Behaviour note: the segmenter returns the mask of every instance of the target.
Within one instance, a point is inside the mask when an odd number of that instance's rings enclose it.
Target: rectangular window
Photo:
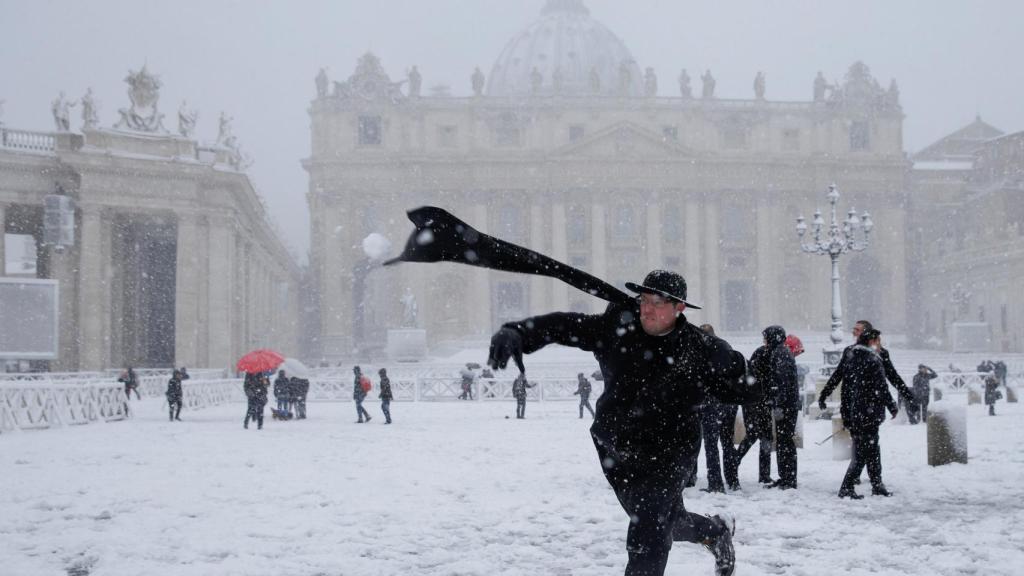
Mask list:
[[[723,147],[727,149],[737,150],[746,148],[746,142],[747,136],[745,127],[739,126],[728,126],[722,130]]]
[[[662,127],[663,141],[670,142],[678,142],[678,131],[676,126],[667,125]]]
[[[800,131],[797,129],[783,129],[782,148],[785,151],[800,151]]]
[[[612,224],[612,235],[613,239],[621,241],[628,240],[638,240],[638,227],[636,211],[633,206],[627,205],[620,205],[616,207]]]
[[[576,247],[585,246],[587,243],[587,230],[588,232],[586,209],[581,206],[571,206],[567,211],[567,243],[571,246]]]
[[[683,239],[683,217],[678,206],[669,204],[663,207],[662,237],[665,244],[672,245],[676,245],[682,243]]]
[[[499,121],[498,125],[495,130],[495,145],[503,147],[517,147],[520,145],[521,133],[518,121],[514,114],[504,114]]]
[[[580,125],[570,125],[569,128],[569,142],[575,142],[581,140],[585,134],[585,130],[584,126]]]
[[[868,150],[870,147],[870,127],[868,121],[852,121],[850,128],[850,151],[857,151]]]
[[[378,146],[382,144],[381,123],[381,118],[378,116],[360,116],[358,126],[359,130],[358,137],[358,142],[360,146]]]
[[[457,126],[453,125],[443,125],[438,127],[438,144],[440,148],[455,148],[458,146],[458,142],[457,138],[458,134]]]

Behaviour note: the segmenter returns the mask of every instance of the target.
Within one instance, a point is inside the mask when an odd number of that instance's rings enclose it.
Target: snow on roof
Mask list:
[[[973,161],[963,160],[965,161],[918,161],[914,162],[913,167],[914,170],[969,170],[973,169]]]

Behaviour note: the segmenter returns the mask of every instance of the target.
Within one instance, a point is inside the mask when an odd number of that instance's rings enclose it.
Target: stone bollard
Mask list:
[[[848,430],[845,429],[841,416],[835,415],[832,419],[832,427],[833,435],[832,440],[833,456],[833,460],[847,460],[851,458],[852,452],[852,438]]]
[[[968,405],[981,404],[982,400],[980,393],[972,388],[969,388],[967,394],[968,398]]]
[[[796,448],[800,449],[804,448],[804,443],[803,422],[804,418],[802,413],[798,413],[794,436],[794,440]]]
[[[938,401],[942,400],[943,394],[942,390],[938,388],[932,388],[932,396],[933,396],[932,400],[934,401]]]
[[[967,448],[966,406],[953,404],[948,401],[930,403],[927,424],[927,437],[928,465],[936,466],[954,463],[968,464]]]
[[[1015,388],[1009,386],[1005,386],[1006,392],[1006,401],[1009,403],[1018,403],[1018,395]]]

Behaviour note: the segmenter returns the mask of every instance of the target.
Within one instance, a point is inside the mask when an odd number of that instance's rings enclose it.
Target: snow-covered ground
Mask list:
[[[578,420],[574,403],[530,403],[526,420],[514,420],[514,403],[393,403],[394,425],[384,426],[377,405],[369,405],[374,421],[357,426],[352,403],[312,404],[306,422],[267,422],[263,431],[241,429],[244,405],[228,405],[182,415],[183,423],[169,423],[158,399],[135,402],[136,417],[129,421],[0,436],[0,574],[13,576],[78,575],[495,575],[609,575],[623,572],[627,520],[601,475],[587,431],[589,420]],[[888,424],[881,429],[886,483],[896,496],[852,502],[835,497],[847,461],[832,461],[830,444],[814,445],[831,432],[828,422],[807,421],[805,449],[800,450],[799,491],[760,490],[756,482],[756,454],[749,455],[740,471],[744,491],[721,496],[686,489],[687,508],[704,513],[730,512],[737,517],[738,574],[820,575],[825,574],[1024,574],[1024,407],[1000,402],[997,417],[986,417],[983,406],[968,407],[969,464],[931,468],[926,463],[926,427]],[[712,555],[696,545],[676,544],[666,574],[712,574]],[[706,485],[702,462],[698,488]]]

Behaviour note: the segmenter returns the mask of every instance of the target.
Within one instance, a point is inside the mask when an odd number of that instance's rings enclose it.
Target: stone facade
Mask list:
[[[693,317],[727,332],[754,331],[777,321],[797,329],[828,329],[830,300],[828,260],[800,254],[794,229],[796,215],[826,206],[827,186],[836,181],[842,191],[841,207],[871,211],[876,223],[874,249],[842,259],[846,313],[884,319],[889,330],[904,331],[907,269],[904,238],[907,165],[902,146],[902,114],[895,85],[883,90],[862,63],[853,64],[841,86],[815,85],[808,102],[717,99],[709,72],[703,97],[664,97],[640,86],[634,61],[592,69],[592,86],[564,72],[575,61],[597,61],[585,53],[542,54],[551,33],[567,35],[559,45],[617,55],[625,48],[609,46],[607,29],[593,25],[579,2],[549,2],[540,20],[515,38],[494,66],[488,91],[466,97],[419,95],[419,74],[403,92],[372,53],[361,58],[353,75],[311,102],[312,155],[302,163],[310,176],[311,274],[319,295],[322,354],[332,359],[382,345],[385,330],[401,325],[400,295],[410,287],[421,304],[422,323],[433,341],[488,334],[505,320],[560,309],[599,311],[604,304],[554,281],[447,265],[374,268],[359,246],[368,233],[380,232],[400,246],[410,229],[404,211],[425,204],[439,205],[486,232],[545,253],[619,285],[662,266],[685,274],[693,298],[707,306]],[[849,281],[850,275],[870,274],[874,280],[870,289]],[[537,66],[508,58],[510,52],[533,53]],[[529,34],[540,34],[535,50],[521,49]],[[648,70],[645,86],[657,83]]]
[[[269,225],[263,204],[237,161],[237,148],[201,145],[192,139],[159,131],[84,128],[82,132],[34,133],[0,127],[0,232],[33,235],[39,248],[37,276],[60,281],[60,357],[49,364],[52,370],[95,370],[132,365],[142,367],[176,366],[228,368],[247,349],[266,346],[291,354],[297,353],[299,268]],[[62,252],[42,245],[43,197],[59,191],[75,199],[75,244]]]
[[[1024,133],[1005,134],[979,119],[914,155],[911,229],[915,230],[913,282],[920,297],[910,302],[915,319],[911,324],[911,335],[923,345],[952,348],[951,324],[957,321],[987,324],[991,339],[989,349],[994,352],[1019,352],[1024,350],[1024,306],[1012,296],[1024,277]]]

